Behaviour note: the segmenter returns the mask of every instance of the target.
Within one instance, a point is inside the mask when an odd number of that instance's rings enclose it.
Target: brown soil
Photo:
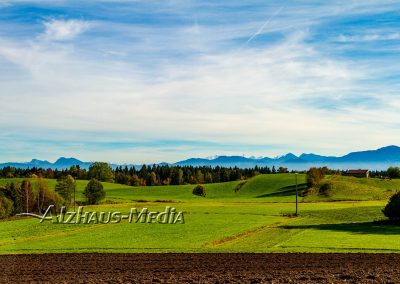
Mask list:
[[[392,254],[296,254],[291,254],[54,254],[32,255],[8,255],[0,256],[0,283],[400,283],[400,255]]]

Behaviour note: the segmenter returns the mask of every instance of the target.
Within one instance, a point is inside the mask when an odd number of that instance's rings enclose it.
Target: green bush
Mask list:
[[[332,182],[324,182],[326,183],[322,183],[318,190],[318,192],[319,196],[324,197],[330,197],[330,192],[333,187]]]
[[[388,203],[383,210],[382,209],[383,214],[391,220],[399,221],[400,219],[400,192],[396,192],[390,199]]]
[[[9,199],[4,196],[0,193],[0,219],[3,218],[9,217],[13,212],[13,202]]]
[[[244,180],[240,181],[236,187],[235,187],[234,191],[237,192],[247,183],[247,180]]]
[[[100,181],[99,181],[95,179],[91,179],[87,185],[83,193],[87,200],[87,204],[92,205],[97,204],[103,199],[104,199],[106,194]]]
[[[192,194],[203,197],[206,197],[206,191],[204,187],[205,186],[199,185],[198,185],[193,189]]]

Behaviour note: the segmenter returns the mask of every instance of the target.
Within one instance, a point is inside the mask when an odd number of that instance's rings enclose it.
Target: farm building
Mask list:
[[[359,178],[369,178],[369,170],[347,170],[344,175],[347,176],[351,176]]]

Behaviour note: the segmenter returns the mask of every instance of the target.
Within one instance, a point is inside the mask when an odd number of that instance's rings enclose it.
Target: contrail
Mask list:
[[[279,14],[283,8],[283,6],[282,6],[272,15],[268,18],[266,22],[260,27],[258,31],[251,36],[246,42],[244,45],[246,45],[252,41],[255,37],[261,33],[270,22],[273,18]]]

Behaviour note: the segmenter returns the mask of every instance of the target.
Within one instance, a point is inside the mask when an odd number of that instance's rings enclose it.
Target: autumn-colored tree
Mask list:
[[[321,181],[324,176],[324,169],[322,168],[310,168],[307,173],[306,178],[307,183],[308,187],[312,187],[316,185]]]
[[[37,212],[42,213],[48,209],[49,205],[54,205],[54,209],[55,211],[59,211],[59,210],[64,203],[64,199],[56,192],[54,191],[50,191],[48,185],[47,181],[40,177],[35,180],[34,186],[36,199],[35,197],[35,207],[39,211]]]
[[[22,181],[21,186],[21,201],[24,212],[28,212],[26,213],[32,212],[34,203],[35,203],[32,186],[31,182],[28,180],[26,179]]]

